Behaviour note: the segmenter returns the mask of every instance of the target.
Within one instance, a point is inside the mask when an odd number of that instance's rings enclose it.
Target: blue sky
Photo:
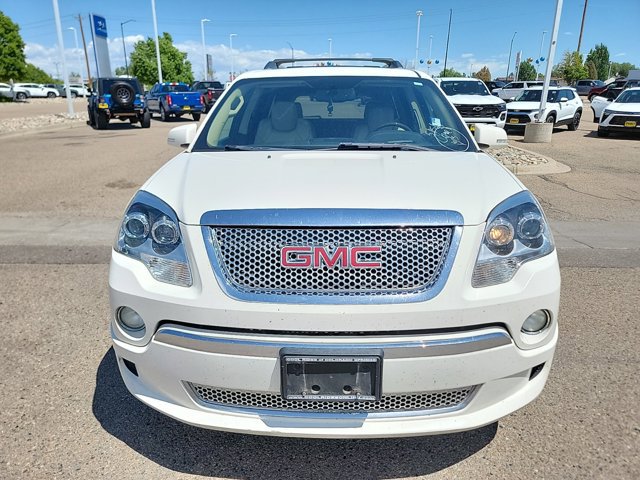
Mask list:
[[[266,61],[275,57],[290,57],[292,46],[296,57],[328,55],[330,42],[334,56],[367,55],[393,57],[411,65],[415,57],[417,22],[416,10],[422,10],[419,58],[427,61],[430,38],[433,34],[431,58],[441,63],[430,72],[438,74],[444,61],[449,9],[453,9],[448,65],[468,74],[486,64],[494,77],[505,76],[511,38],[517,30],[513,51],[523,50],[523,57],[538,57],[543,30],[547,30],[542,56],[547,57],[556,0],[513,0],[506,2],[479,0],[384,1],[380,0],[360,1],[276,1],[241,0],[231,1],[189,0],[184,2],[156,0],[159,32],[169,32],[178,48],[188,53],[196,77],[202,76],[201,18],[211,19],[205,26],[206,51],[213,56],[217,79],[226,81],[233,56],[237,71],[262,68]],[[82,13],[88,44],[90,40],[87,16],[89,12],[103,15],[107,21],[112,68],[124,65],[120,23],[132,19],[124,28],[127,53],[131,52],[135,42],[153,36],[151,0],[58,0],[64,31],[64,40],[68,69],[78,71],[81,53],[74,50],[73,32],[65,29],[73,26],[79,31],[78,22],[73,16]],[[640,44],[634,39],[640,20],[640,0],[590,0],[581,50],[585,55],[596,43],[608,45],[612,61],[640,64]],[[52,0],[0,0],[0,9],[21,27],[21,35],[26,43],[27,60],[50,73],[56,73],[57,52]],[[556,60],[567,50],[574,50],[577,46],[584,0],[564,0]],[[229,47],[230,33],[238,34],[233,39],[233,51]]]

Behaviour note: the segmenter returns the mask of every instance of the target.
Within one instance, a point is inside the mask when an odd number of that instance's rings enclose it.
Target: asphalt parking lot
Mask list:
[[[99,132],[84,126],[0,137],[0,315],[3,331],[0,353],[0,479],[178,478],[271,479],[297,478],[340,479],[467,478],[640,479],[640,351],[636,339],[640,293],[640,138],[597,138],[588,107],[579,130],[557,129],[551,144],[522,144],[522,135],[510,134],[512,144],[552,157],[572,168],[570,173],[520,177],[542,202],[554,228],[562,270],[561,335],[549,381],[539,400],[499,422],[474,431],[435,437],[349,441],[288,439],[220,433],[187,426],[160,415],[131,397],[120,379],[108,335],[107,262],[117,223],[131,196],[149,175],[179,151],[165,144],[169,128],[191,121],[154,122],[146,131],[117,121],[109,130]],[[0,108],[0,120],[14,114]]]

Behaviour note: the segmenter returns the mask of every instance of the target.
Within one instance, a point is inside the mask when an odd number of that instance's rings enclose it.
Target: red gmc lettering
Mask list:
[[[319,246],[286,246],[281,249],[281,266],[289,268],[320,268],[324,266],[331,268],[381,268],[382,264],[379,260],[369,261],[362,261],[359,256],[363,254],[381,253],[381,246],[358,246],[354,247],[342,246],[337,247],[332,254],[327,247]]]

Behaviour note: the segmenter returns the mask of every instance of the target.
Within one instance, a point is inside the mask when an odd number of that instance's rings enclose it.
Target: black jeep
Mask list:
[[[123,121],[129,120],[131,124],[139,123],[142,128],[150,128],[150,114],[145,105],[143,90],[137,78],[114,78],[98,78],[94,83],[94,87],[88,100],[88,124],[98,129],[106,129],[111,118],[117,118]]]

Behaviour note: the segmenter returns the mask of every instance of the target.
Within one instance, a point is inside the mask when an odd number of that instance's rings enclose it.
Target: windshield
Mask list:
[[[616,103],[640,103],[640,90],[634,90],[630,91],[628,90],[623,92],[616,98]]]
[[[186,85],[163,85],[161,91],[165,93],[170,92],[189,92],[190,90],[188,86]]]
[[[490,95],[485,85],[482,81],[442,81],[440,84],[442,89],[448,96],[459,95]]]
[[[194,146],[194,151],[222,150],[325,149],[431,149],[443,151],[467,151],[476,149],[468,129],[455,112],[446,98],[432,81],[415,77],[372,77],[354,76],[336,77],[332,76],[312,77],[301,76],[292,78],[247,79],[236,82],[217,105]]]
[[[223,89],[223,87],[221,83],[217,81],[207,81],[205,82],[198,82],[195,86],[196,88],[203,89],[213,88],[214,89]]]
[[[542,97],[542,89],[537,89],[533,90],[526,90],[519,95],[516,99],[517,101],[540,102]],[[558,90],[549,90],[547,97],[547,102],[555,102],[557,96]]]

